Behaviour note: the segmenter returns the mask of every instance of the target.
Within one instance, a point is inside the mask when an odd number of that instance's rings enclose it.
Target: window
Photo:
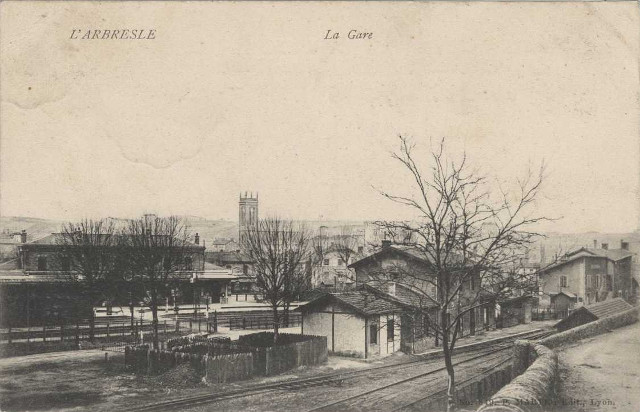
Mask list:
[[[394,323],[395,323],[393,318],[389,319],[387,319],[387,341],[390,342],[394,340],[395,332],[394,327]]]
[[[370,327],[370,344],[377,344],[378,342],[378,328],[377,324],[371,324]]]
[[[597,290],[600,286],[600,281],[599,283],[600,277],[598,275],[594,275],[594,281],[595,287]]]
[[[185,269],[188,270],[193,270],[193,262],[192,257],[186,257],[185,260]]]
[[[566,287],[568,286],[567,277],[565,276],[561,276],[560,279],[560,287]]]
[[[358,246],[358,253],[363,253],[363,246]]]
[[[247,264],[243,264],[243,266],[242,271],[244,275],[247,275],[248,273],[248,266]]]
[[[324,266],[328,266],[329,264],[329,259],[324,259],[323,264]]]
[[[38,267],[38,271],[46,271],[47,269],[47,261],[46,257],[38,257],[37,265]]]

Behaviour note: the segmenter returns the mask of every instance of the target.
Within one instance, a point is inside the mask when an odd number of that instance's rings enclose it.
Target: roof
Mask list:
[[[591,318],[591,321],[601,319],[615,315],[633,308],[634,307],[621,298],[614,298],[593,304],[583,306],[577,309],[567,317],[554,325],[554,328],[563,328],[563,325],[572,324],[575,318],[586,314],[586,317]],[[583,322],[581,323],[588,323],[589,321]]]
[[[559,292],[550,292],[549,295],[553,297],[560,295],[564,295],[572,299],[576,299],[578,297],[574,293],[566,291],[561,291]]]
[[[628,303],[623,299],[618,297],[619,298],[609,299],[604,301],[589,305],[583,306],[582,309],[586,310],[595,316],[599,319],[617,314],[633,308],[633,306]]]
[[[206,251],[206,259],[210,262],[220,264],[247,263],[253,263],[253,261],[248,257],[240,252],[234,251],[230,252],[218,251]]]
[[[370,255],[367,256],[353,263],[348,266],[350,268],[354,268],[375,260],[379,257],[391,253],[395,253],[409,258],[417,261],[424,264],[430,264],[429,260],[415,248],[394,245],[390,246],[384,247]]]
[[[354,291],[339,293],[326,293],[309,302],[301,306],[296,310],[308,310],[313,307],[315,307],[324,302],[334,302],[347,308],[352,310],[357,313],[366,316],[391,313],[401,311],[405,309],[402,305],[390,300],[383,298],[379,295],[364,288]]]
[[[0,263],[0,271],[15,270],[20,270],[19,265],[19,260],[16,258]]]
[[[540,270],[544,272],[555,269],[568,263],[570,263],[582,258],[588,257],[593,258],[602,258],[610,260],[614,262],[633,256],[633,253],[622,249],[613,249],[609,250],[603,249],[596,249],[583,247],[566,254],[558,261],[550,264]]]
[[[38,245],[59,245],[59,240],[62,235],[61,233],[52,233],[31,242],[19,244],[21,246]],[[195,248],[200,248],[204,249],[204,246],[188,241],[186,243],[186,247]],[[122,238],[123,236],[130,237],[130,235],[113,235]],[[108,235],[102,235],[102,234],[97,237],[99,238]],[[158,238],[165,237],[169,237],[162,235]]]
[[[604,257],[608,258],[614,261],[621,260],[632,256],[635,254],[625,249],[613,249],[591,248],[583,247],[574,251],[567,253],[567,256],[570,256],[581,253],[587,253],[595,256]]]

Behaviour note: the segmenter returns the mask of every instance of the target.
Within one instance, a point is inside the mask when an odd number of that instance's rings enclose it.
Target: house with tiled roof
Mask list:
[[[633,253],[623,247],[619,249],[609,249],[607,244],[599,248],[592,248],[582,247],[566,254],[556,261],[540,270],[539,282],[542,294],[541,305],[556,308],[559,304],[556,300],[562,297],[562,302],[566,302],[566,297],[575,297],[575,307],[592,304],[616,297],[628,298],[632,293],[632,280],[631,269]]]
[[[331,351],[337,352],[350,352],[366,357],[387,355],[399,350],[409,353],[419,352],[438,346],[441,338],[435,334],[434,326],[437,319],[438,300],[436,282],[431,264],[427,257],[414,248],[383,242],[383,247],[368,256],[361,258],[347,266],[355,273],[356,289],[340,293],[326,293],[299,308],[303,313],[304,333],[327,336]],[[462,297],[471,292],[478,298],[472,306],[459,308],[462,312],[459,336],[481,333],[490,327],[495,327],[495,299],[492,294],[481,289],[479,277],[475,277],[462,287]]]
[[[390,287],[399,290],[407,288],[419,293],[422,299],[419,305],[426,305],[432,319],[437,318],[431,305],[439,300],[437,288],[437,279],[428,252],[412,246],[402,245],[393,245],[386,240],[379,250],[349,265],[355,272],[356,285],[367,284],[383,290]],[[461,308],[454,309],[464,312],[461,318],[460,336],[479,333],[495,325],[495,300],[494,295],[482,288],[480,274],[477,273],[467,279],[464,284],[460,285],[460,296],[463,303]],[[450,264],[461,264],[463,260],[460,254],[449,254]]]
[[[411,353],[420,351],[433,346],[433,331],[429,331],[428,318],[420,316],[424,310],[436,304],[428,298],[419,296],[418,292],[396,285],[394,290],[380,290],[367,285],[361,285],[355,289],[338,293],[324,293],[296,309],[302,313],[302,330],[303,334],[326,336],[329,350],[334,353],[348,354],[366,358],[389,355],[400,350]]]

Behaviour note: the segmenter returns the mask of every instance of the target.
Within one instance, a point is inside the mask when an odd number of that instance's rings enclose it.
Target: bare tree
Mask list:
[[[144,302],[152,312],[153,338],[153,343],[155,350],[159,347],[158,330],[158,307],[169,295],[172,288],[180,279],[189,276],[190,262],[198,251],[198,246],[189,243],[189,231],[184,222],[178,217],[173,216],[164,218],[146,214],[142,218],[131,220],[125,230],[125,235],[129,244],[129,254],[131,269],[137,273],[136,283],[145,291]]]
[[[280,318],[278,311],[280,307],[287,308],[299,293],[299,289],[308,273],[308,260],[311,255],[311,237],[304,226],[295,224],[291,221],[275,217],[262,219],[255,225],[249,226],[243,239],[243,249],[254,263],[254,268],[257,286],[263,294],[264,298],[270,305],[273,313],[274,343],[277,343]]]
[[[94,307],[105,301],[110,301],[115,295],[115,280],[118,269],[118,245],[116,229],[112,221],[104,220],[94,220],[86,219],[76,223],[67,223],[63,225],[61,232],[56,238],[57,247],[56,258],[57,269],[78,288],[79,292],[78,296],[81,300],[89,321],[89,338],[93,342],[94,338],[95,322]]]
[[[531,226],[548,218],[532,216],[531,209],[539,192],[543,179],[543,166],[538,175],[530,171],[524,179],[516,179],[516,189],[509,190],[499,187],[497,191],[492,191],[487,178],[469,167],[465,154],[457,161],[446,154],[444,139],[422,166],[418,161],[418,155],[414,154],[414,145],[407,138],[400,136],[400,150],[392,155],[408,173],[413,189],[409,195],[398,195],[381,192],[384,197],[409,208],[415,212],[415,219],[403,222],[389,221],[377,222],[391,236],[393,243],[399,244],[429,265],[421,266],[399,267],[395,270],[387,270],[379,277],[392,276],[392,280],[429,297],[436,310],[428,312],[430,326],[441,340],[448,377],[448,410],[455,408],[455,373],[452,361],[452,355],[464,316],[485,305],[488,299],[497,298],[518,283],[514,271],[504,270],[505,267],[512,267],[523,257],[526,250],[534,241],[538,234],[531,230]],[[396,233],[402,239],[394,239]]]
[[[350,279],[350,270],[347,266],[350,264],[350,260],[357,254],[359,243],[358,238],[352,226],[344,225],[340,227],[340,233],[335,237],[335,241],[333,245],[333,249],[340,260],[345,267],[345,273],[338,274],[338,276],[344,276]]]

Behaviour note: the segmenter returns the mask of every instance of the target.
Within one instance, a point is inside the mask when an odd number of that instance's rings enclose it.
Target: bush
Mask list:
[[[314,336],[308,335],[292,334],[280,333],[278,336],[278,340],[274,346],[274,332],[260,332],[251,334],[240,336],[238,341],[241,345],[255,347],[261,347],[259,348],[285,345],[293,343],[304,342],[313,340]]]
[[[172,350],[172,348],[177,347],[181,347],[193,344],[200,343],[228,343],[232,340],[228,337],[207,337],[207,335],[190,335],[170,339],[166,341],[166,346],[168,350]]]

